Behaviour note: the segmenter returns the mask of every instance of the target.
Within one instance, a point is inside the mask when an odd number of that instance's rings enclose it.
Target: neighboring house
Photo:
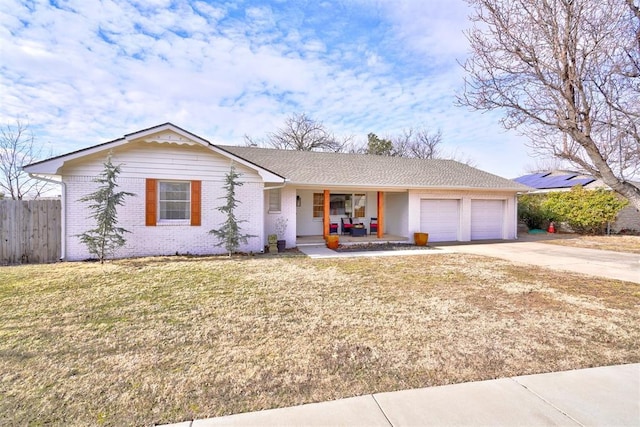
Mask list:
[[[604,182],[592,176],[571,171],[559,170],[545,171],[522,176],[514,179],[515,181],[533,188],[532,193],[546,193],[554,191],[568,191],[573,187],[577,185],[581,185],[586,189],[596,189],[600,188],[611,189]],[[640,232],[640,214],[637,209],[630,205],[628,205],[619,213],[615,223],[611,224],[611,231],[617,233],[623,230]]]
[[[295,247],[297,236],[320,236],[329,234],[329,223],[340,223],[340,218],[353,217],[368,227],[372,217],[378,219],[377,237],[383,240],[389,236],[411,239],[415,231],[429,232],[431,241],[465,241],[483,239],[515,239],[517,226],[517,192],[528,191],[528,187],[451,160],[427,160],[343,153],[308,152],[214,145],[202,138],[172,124],[167,123],[126,135],[122,138],[25,166],[24,170],[35,176],[62,179],[63,225],[63,260],[78,260],[89,258],[89,253],[77,236],[94,226],[87,204],[78,200],[96,189],[93,179],[102,172],[105,159],[111,150],[114,165],[122,165],[117,189],[135,193],[136,197],[128,197],[118,211],[119,226],[129,230],[126,245],[116,254],[120,257],[180,254],[209,254],[225,252],[208,230],[219,227],[225,218],[216,208],[223,204],[225,176],[233,165],[241,175],[242,186],[237,187],[237,198],[240,202],[236,211],[243,233],[257,236],[240,247],[241,251],[261,252],[267,243],[267,235],[275,233],[277,218],[287,218],[285,238],[287,247]]]

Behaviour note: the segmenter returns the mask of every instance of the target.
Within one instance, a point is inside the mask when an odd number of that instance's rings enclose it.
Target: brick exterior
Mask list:
[[[185,254],[203,255],[225,253],[224,247],[216,246],[217,239],[207,231],[219,227],[224,220],[223,214],[216,209],[224,201],[218,198],[224,196],[223,181],[202,180],[202,226],[190,226],[190,224],[145,226],[145,178],[119,178],[118,183],[121,189],[135,193],[136,197],[127,197],[123,206],[118,209],[118,221],[120,226],[131,232],[125,235],[127,244],[117,252],[116,257],[126,257]],[[79,240],[78,235],[94,227],[87,204],[77,201],[82,197],[93,191],[97,186],[92,181],[93,177],[79,176],[67,176],[63,178],[66,185],[66,199],[68,208],[66,210],[66,250],[65,259],[70,261],[88,259],[90,255],[85,246]],[[262,207],[264,202],[262,184],[254,182],[247,182],[237,188],[237,198],[241,201],[236,211],[236,218],[248,221],[241,224],[242,233],[259,236],[249,239],[248,245],[241,245],[240,252],[260,252],[263,248],[263,224]]]
[[[611,229],[613,232],[618,233],[622,230],[632,230],[636,232],[640,232],[640,214],[638,210],[632,206],[628,205],[619,213],[616,219],[615,223],[612,224]]]
[[[296,221],[296,189],[291,187],[285,187],[281,189],[281,212],[269,212],[269,208],[268,191],[265,191],[264,203],[265,221],[265,238],[264,245],[268,244],[267,239],[269,234],[276,234],[276,223],[279,218],[288,218],[287,223],[287,227],[285,231],[285,236],[278,236],[279,239],[285,238],[287,248],[291,248],[296,246],[296,230],[297,226]]]

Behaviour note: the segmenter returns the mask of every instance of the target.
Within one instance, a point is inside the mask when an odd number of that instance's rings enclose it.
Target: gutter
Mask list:
[[[288,180],[285,180],[282,185],[272,186],[265,186],[263,187],[263,191],[276,189],[280,189],[285,187],[289,182]]]
[[[316,188],[343,189],[363,189],[369,191],[400,191],[417,190],[440,191],[478,191],[501,192],[510,192],[520,193],[529,192],[527,188],[517,187],[483,187],[461,186],[430,186],[414,185],[398,184],[394,185],[380,184],[372,184],[319,183],[295,182],[287,180],[288,183],[295,185],[299,188],[312,189]]]
[[[61,249],[60,260],[64,262],[66,255],[66,183],[61,180],[60,181],[54,180],[33,174],[34,173],[28,173],[28,176],[33,179],[47,182],[58,185],[61,185]]]

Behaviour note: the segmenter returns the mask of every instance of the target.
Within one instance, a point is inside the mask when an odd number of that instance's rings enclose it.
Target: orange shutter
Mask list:
[[[146,179],[146,190],[145,213],[145,226],[156,226],[157,210],[157,179]]]
[[[201,181],[191,181],[191,226],[201,226]]]

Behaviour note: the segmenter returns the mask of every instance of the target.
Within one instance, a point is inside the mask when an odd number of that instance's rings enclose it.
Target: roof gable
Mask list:
[[[131,143],[177,144],[175,145],[201,146],[237,162],[254,170],[262,177],[265,182],[284,182],[284,178],[247,160],[239,157],[212,144],[207,140],[170,123],[160,125],[124,135],[124,137],[59,156],[30,164],[23,168],[26,172],[31,173],[49,175],[60,175],[65,163],[75,160],[79,160],[97,153],[104,152]]]

